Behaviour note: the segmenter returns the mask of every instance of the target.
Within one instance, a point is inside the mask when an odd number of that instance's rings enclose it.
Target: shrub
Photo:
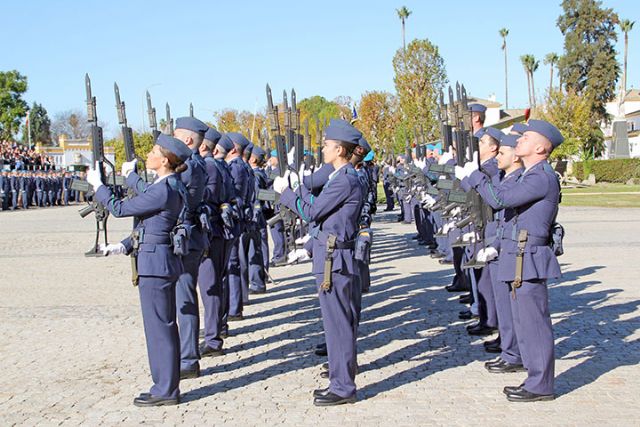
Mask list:
[[[597,182],[626,183],[630,178],[640,179],[640,159],[636,158],[632,159],[592,160],[584,162],[578,162],[574,163],[573,172],[575,177],[580,180],[586,179],[590,173],[594,174]]]

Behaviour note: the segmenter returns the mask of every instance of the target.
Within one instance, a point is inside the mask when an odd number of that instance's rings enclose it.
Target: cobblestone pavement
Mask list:
[[[322,340],[318,306],[308,264],[271,270],[278,283],[267,294],[252,299],[244,321],[231,324],[233,336],[225,342],[226,356],[202,360],[203,377],[181,382],[183,405],[161,408],[136,408],[131,399],[150,385],[137,290],[129,284],[129,261],[122,257],[95,259],[82,257],[93,239],[93,221],[80,219],[73,207],[0,214],[0,351],[2,367],[0,378],[0,425],[134,425],[138,424],[237,425],[551,425],[638,425],[640,386],[640,287],[637,282],[640,256],[640,209],[563,208],[559,216],[567,231],[565,254],[561,259],[564,279],[549,286],[556,342],[556,401],[530,404],[507,403],[501,387],[521,384],[523,374],[488,374],[481,364],[491,357],[483,351],[482,340],[469,337],[456,315],[461,308],[456,296],[443,290],[453,273],[425,255],[412,239],[414,227],[395,223],[395,213],[377,217],[372,273],[372,292],[364,296],[359,342],[358,403],[329,409],[312,406],[311,390],[327,385],[319,376],[322,361],[311,350]],[[109,220],[111,240],[125,236],[131,221]]]

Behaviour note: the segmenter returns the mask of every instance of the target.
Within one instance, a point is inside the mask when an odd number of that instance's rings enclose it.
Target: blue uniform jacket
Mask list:
[[[204,162],[206,173],[206,180],[203,197],[203,201],[210,209],[212,213],[210,218],[211,228],[210,237],[215,238],[219,238],[223,237],[223,227],[222,220],[220,216],[220,205],[229,200],[224,200],[225,192],[223,177],[216,163],[216,161],[210,154],[204,158]]]
[[[101,203],[116,217],[127,217],[134,216],[140,219],[136,229],[143,230],[141,241],[138,251],[137,267],[139,276],[150,276],[176,278],[182,273],[182,264],[179,257],[174,255],[170,240],[169,234],[175,226],[183,204],[182,200],[178,192],[169,185],[168,177],[152,185],[148,185],[133,171],[127,178],[127,185],[135,191],[137,195],[133,198],[117,199],[106,185],[100,186],[96,193],[97,200]],[[131,237],[122,241],[129,254],[133,250]]]
[[[317,197],[307,192],[304,193],[302,198],[298,197],[298,193],[286,188],[280,198],[280,202],[295,212],[304,220],[308,222],[314,221],[321,230],[328,234],[336,235],[338,241],[346,242],[355,239],[358,230],[357,223],[363,199],[362,187],[360,183],[356,172],[350,163],[341,168],[327,183]],[[354,262],[352,249],[336,249],[333,254],[333,262],[332,271],[344,274],[356,274],[357,272]],[[317,274],[323,274],[326,249],[326,242],[318,238],[313,238],[313,262],[312,273]]]
[[[199,153],[195,152],[186,160],[187,170],[179,174],[179,178],[185,186],[187,190],[187,196],[186,201],[187,207],[185,224],[196,225],[193,229],[189,241],[189,250],[203,250],[205,246],[205,241],[204,234],[199,226],[198,211],[203,199],[207,177],[204,162]]]
[[[329,179],[329,175],[334,171],[334,167],[330,164],[324,163],[320,168],[316,170],[310,175],[303,177],[303,183],[306,188],[314,194],[316,195],[322,190],[323,186],[327,183]]]
[[[500,254],[498,280],[510,282],[515,279],[515,264],[517,249],[517,238],[520,230],[527,230],[529,236],[525,249],[523,264],[523,280],[543,280],[560,277],[561,273],[557,259],[549,244],[551,227],[558,210],[560,187],[556,175],[546,160],[533,165],[519,177],[512,186],[495,186],[483,172],[475,171],[469,178],[469,182],[494,209],[513,208],[516,214],[504,228],[500,246]]]

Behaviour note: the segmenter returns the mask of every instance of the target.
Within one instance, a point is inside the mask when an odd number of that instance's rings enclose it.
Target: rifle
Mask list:
[[[149,93],[147,90],[146,94],[147,106],[147,110],[149,118],[149,124],[152,131],[153,139],[155,143],[160,133],[157,129],[156,113],[156,109],[152,105],[151,98]]]
[[[305,132],[304,137],[304,164],[306,170],[310,170],[313,163],[313,159],[311,145],[311,139],[309,131],[309,121],[307,117],[304,123],[304,128]]]
[[[191,103],[190,102],[189,109],[189,116],[193,118],[194,116],[193,108],[193,104]]]
[[[323,130],[321,126],[320,121],[318,117],[316,117],[316,128],[317,144],[316,163],[316,167],[318,168],[322,166],[323,160],[322,146],[323,142]]]
[[[405,145],[406,163],[408,164],[412,162],[412,153],[410,144],[409,137],[407,134],[405,137]]]
[[[304,143],[302,135],[299,134],[299,121],[300,113],[297,108],[296,95],[294,88],[291,92],[291,103],[290,118],[291,134],[294,150],[294,170],[297,174],[304,163]],[[290,145],[288,149],[292,149]]]
[[[123,137],[125,152],[125,158],[127,162],[136,160],[142,163],[145,177],[145,181],[148,181],[145,162],[136,156],[132,129],[128,126],[126,114],[125,102],[121,101],[119,89],[117,83],[114,83],[114,91],[116,102],[116,106],[118,117],[118,122],[121,126],[121,130]],[[121,176],[116,178],[115,182],[119,185],[126,185],[125,178]],[[153,122],[149,122],[152,126],[152,130],[156,128],[155,119],[155,109],[149,117],[153,116]],[[134,190],[128,187],[127,192],[127,196],[130,198],[134,196]],[[150,104],[150,98],[147,91],[147,100],[149,106]],[[133,171],[138,172],[137,164]]]
[[[96,98],[92,95],[91,82],[88,74],[85,74],[85,81],[87,112],[87,120],[91,125],[92,150],[91,157],[92,166],[96,165],[101,177],[102,182],[107,183],[106,179],[105,162],[111,169],[114,180],[113,185],[115,188],[115,168],[113,164],[107,160],[104,155],[103,134],[102,128],[98,124],[96,105]],[[84,254],[88,257],[99,257],[104,256],[99,249],[100,234],[104,234],[104,244],[108,245],[107,223],[109,212],[104,206],[95,199],[95,193],[93,187],[85,181],[74,180],[71,187],[72,189],[86,192],[85,198],[89,201],[87,206],[79,211],[80,216],[83,218],[94,212],[96,223],[96,232],[94,246]]]
[[[173,130],[174,132],[173,124],[173,120],[171,117],[170,108],[168,103],[166,103],[166,108],[165,106],[166,114],[166,120],[165,131],[164,133],[168,135],[173,136]]]

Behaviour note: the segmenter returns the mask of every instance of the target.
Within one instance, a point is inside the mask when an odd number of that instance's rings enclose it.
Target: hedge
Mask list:
[[[573,173],[576,178],[580,180],[586,179],[590,173],[594,174],[597,182],[625,183],[630,179],[640,179],[640,158],[634,158],[631,159],[594,160],[585,162],[576,162],[573,166]]]

